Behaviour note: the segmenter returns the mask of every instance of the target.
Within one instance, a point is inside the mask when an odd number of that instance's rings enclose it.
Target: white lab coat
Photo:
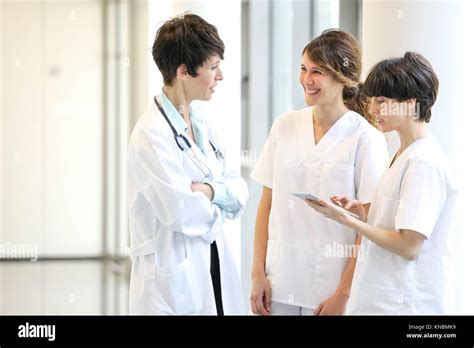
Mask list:
[[[392,230],[411,229],[427,237],[416,260],[410,261],[377,245],[366,238],[363,238],[353,280],[348,309],[348,314],[447,314],[453,310],[453,297],[452,280],[453,270],[451,258],[454,208],[457,194],[457,188],[450,172],[447,160],[436,140],[431,136],[416,141],[403,151],[391,167],[384,172],[377,189],[368,217],[369,224]]]
[[[371,202],[375,187],[388,161],[387,146],[383,134],[370,125],[363,117],[352,111],[346,113],[331,127],[315,146],[313,127],[312,108],[308,108],[290,112],[279,117],[274,123],[251,177],[263,185],[272,189],[272,202],[268,230],[269,235],[266,260],[266,274],[272,286],[272,301],[308,308],[315,308],[334,293],[350,258],[331,252],[339,247],[353,246],[356,238],[356,232],[316,213],[301,200],[290,194],[294,192],[308,192],[326,200],[332,195],[345,193],[364,202]]]
[[[210,271],[210,243],[216,241],[219,255],[223,309],[225,314],[245,314],[241,285],[231,250],[222,229],[225,218],[235,219],[242,214],[248,195],[247,185],[237,172],[229,169],[217,159],[209,141],[219,148],[219,144],[213,132],[207,126],[202,127],[203,133],[204,154],[191,139],[192,146],[202,162],[206,163],[212,173],[210,181],[224,180],[228,188],[235,196],[240,205],[237,211],[226,212],[211,202],[203,193],[190,191],[191,182],[196,181],[202,182],[206,181],[203,174],[184,152],[179,149],[174,139],[172,131],[157,107],[153,104],[137,123],[131,135],[128,157],[128,198],[131,241],[130,255],[133,261],[131,273],[130,296],[130,314],[216,314],[216,309]]]

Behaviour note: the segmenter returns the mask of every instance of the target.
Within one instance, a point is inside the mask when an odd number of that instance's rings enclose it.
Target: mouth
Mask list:
[[[318,94],[321,90],[319,89],[311,89],[305,88],[305,93],[309,95],[314,96]]]

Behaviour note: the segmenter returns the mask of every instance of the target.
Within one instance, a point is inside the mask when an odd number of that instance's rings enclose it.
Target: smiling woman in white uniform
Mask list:
[[[318,211],[363,235],[360,251],[365,256],[357,261],[348,308],[348,312],[354,314],[447,314],[453,310],[452,283],[450,277],[453,273],[451,257],[453,216],[457,190],[445,155],[434,137],[430,134],[427,125],[431,117],[431,108],[437,97],[438,79],[430,64],[419,54],[408,52],[403,57],[386,60],[377,64],[368,75],[364,88],[367,95],[373,97],[371,110],[377,118],[383,131],[396,131],[400,139],[400,147],[382,176],[367,218],[361,203],[344,196],[332,196],[333,203],[340,203],[348,209],[359,213],[361,220],[339,213],[322,201],[308,203]]]
[[[292,192],[306,192],[328,198],[333,192],[346,191],[366,204],[370,204],[377,183],[388,161],[385,137],[363,117],[364,107],[359,91],[361,66],[360,51],[357,41],[351,35],[339,30],[328,30],[304,47],[301,63],[300,80],[304,90],[305,101],[310,107],[284,114],[275,121],[251,177],[264,186],[257,215],[255,231],[254,260],[252,273],[253,285],[251,296],[252,312],[258,314],[344,314],[355,263],[354,257],[332,257],[327,254],[328,248],[334,245],[354,247],[357,242],[355,232],[313,212],[303,201],[291,195]]]
[[[153,57],[164,79],[164,86],[152,105],[137,123],[132,133],[129,147],[128,172],[128,188],[132,266],[130,292],[130,314],[244,314],[244,308],[240,282],[230,248],[222,231],[222,227],[226,218],[234,219],[242,214],[248,195],[246,183],[235,170],[229,170],[215,133],[208,125],[189,105],[194,100],[210,100],[217,84],[223,77],[219,64],[224,55],[224,46],[215,27],[195,15],[188,14],[168,21],[158,30],[153,49]]]

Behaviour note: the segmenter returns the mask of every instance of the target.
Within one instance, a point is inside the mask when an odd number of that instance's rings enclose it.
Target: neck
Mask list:
[[[349,111],[341,99],[336,104],[328,105],[318,105],[314,106],[313,121],[320,127],[327,130],[341,117],[347,112]]]
[[[164,86],[163,89],[164,92],[175,108],[184,120],[189,124],[189,111],[190,103],[183,88],[176,83],[172,86]]]
[[[397,130],[400,140],[400,146],[399,153],[403,152],[410,145],[417,140],[425,137],[429,135],[427,124],[424,122],[420,122],[414,121],[410,122],[409,126],[405,128],[399,129]]]

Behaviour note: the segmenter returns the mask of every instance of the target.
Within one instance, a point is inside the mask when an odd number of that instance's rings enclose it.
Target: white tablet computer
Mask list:
[[[307,199],[310,200],[317,201],[319,198],[314,195],[309,193],[295,192],[291,194],[303,200]],[[329,200],[325,200],[327,203],[333,206],[342,213],[347,214],[359,220],[359,216],[337,205],[336,205]]]
[[[295,192],[291,194],[299,198],[304,200],[306,199],[313,200],[315,201],[319,199],[319,198],[309,193]]]

